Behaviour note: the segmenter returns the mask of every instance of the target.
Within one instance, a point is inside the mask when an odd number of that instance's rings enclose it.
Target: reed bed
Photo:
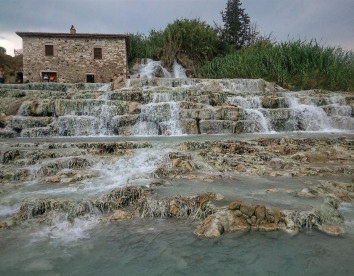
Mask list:
[[[296,90],[318,88],[331,90],[354,91],[354,55],[353,51],[346,51],[339,47],[321,46],[317,41],[304,41],[299,40],[273,44],[269,43],[262,43],[256,44],[249,48],[244,48],[233,52],[225,56],[217,57],[198,68],[198,73],[200,77],[211,78],[215,79],[222,78],[262,78],[268,81],[274,82],[286,88]]]

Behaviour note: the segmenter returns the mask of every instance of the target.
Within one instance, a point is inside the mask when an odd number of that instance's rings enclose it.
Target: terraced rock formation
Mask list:
[[[354,130],[354,92],[333,92],[317,90],[294,92],[287,91],[261,80],[160,79],[134,79],[127,81],[124,88],[111,91],[109,84],[61,84],[49,83],[14,85],[1,85],[0,90],[0,138],[23,137],[82,136],[121,135],[159,135],[210,134],[297,131],[309,131]]]

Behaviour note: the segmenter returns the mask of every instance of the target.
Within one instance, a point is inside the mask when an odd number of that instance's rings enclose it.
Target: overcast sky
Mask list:
[[[98,33],[117,33],[140,32],[145,33],[154,28],[159,30],[176,19],[185,18],[194,18],[198,17],[212,25],[216,22],[221,23],[220,11],[226,7],[227,0],[0,0],[0,45],[7,49],[8,54],[13,54],[14,49],[22,48],[22,41],[15,33],[16,31],[49,32],[68,32],[71,25],[75,26],[77,32]],[[257,23],[262,33],[272,33],[279,42],[291,38],[315,38],[328,45],[339,45],[346,49],[354,49],[354,0],[242,0],[243,5],[252,20]]]

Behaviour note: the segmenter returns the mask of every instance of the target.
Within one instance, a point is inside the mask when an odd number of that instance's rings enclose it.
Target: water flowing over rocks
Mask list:
[[[186,78],[176,65],[173,79],[157,63],[149,64],[157,75],[149,75],[145,78],[118,81],[114,84],[64,84],[50,83],[15,85],[1,85],[0,93],[0,228],[5,231],[34,224],[46,225],[51,229],[63,229],[80,221],[86,221],[92,227],[101,223],[115,224],[147,218],[188,220],[199,224],[194,234],[213,239],[227,232],[244,231],[272,231],[281,230],[296,232],[306,229],[315,229],[334,236],[344,236],[350,223],[341,209],[344,203],[352,206],[353,190],[353,162],[354,98],[352,92],[333,92],[317,90],[291,92],[261,80],[211,80]],[[163,74],[166,78],[155,78]]]
[[[49,83],[14,85],[2,85],[0,92],[1,101],[0,108],[0,137],[4,138],[19,137],[77,136],[128,135],[166,135],[244,133],[262,132],[271,133],[282,131],[324,131],[343,130],[350,131],[354,130],[353,107],[353,92],[333,92],[318,90],[291,92],[277,88],[262,80],[231,79],[227,80],[215,80],[176,78],[141,78],[128,81],[121,79],[117,86],[94,84],[63,84]]]

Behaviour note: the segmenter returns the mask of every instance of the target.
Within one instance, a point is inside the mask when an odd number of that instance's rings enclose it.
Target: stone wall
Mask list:
[[[23,37],[23,65],[24,81],[37,82],[41,82],[41,72],[57,72],[57,82],[75,83],[80,82],[86,82],[86,74],[95,74],[95,82],[101,82],[101,75],[108,82],[114,74],[127,73],[127,54],[125,38],[118,38],[72,37]],[[54,56],[45,56],[45,45],[53,45],[54,51]],[[94,48],[102,48],[102,59],[94,59]]]

